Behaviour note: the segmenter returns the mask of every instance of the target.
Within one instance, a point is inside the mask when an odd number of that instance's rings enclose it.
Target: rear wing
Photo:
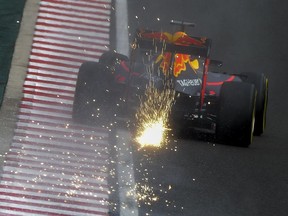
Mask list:
[[[138,31],[136,34],[135,41],[133,45],[133,49],[140,48],[149,50],[153,50],[156,52],[164,52],[162,53],[168,52],[176,54],[182,54],[199,56],[205,58],[202,77],[200,97],[199,110],[202,110],[204,104],[204,100],[206,88],[208,72],[208,67],[210,63],[210,53],[212,41],[211,39],[205,38],[195,37],[187,35],[186,33],[182,31],[172,34],[165,32],[142,31]]]
[[[183,32],[177,32],[173,35],[169,33],[164,32],[142,31],[137,31],[135,39],[134,48],[139,48],[143,49],[167,52],[176,53],[186,54],[200,56],[205,58],[209,58],[210,54],[211,45],[212,43],[211,39],[206,38],[194,37],[190,36]]]

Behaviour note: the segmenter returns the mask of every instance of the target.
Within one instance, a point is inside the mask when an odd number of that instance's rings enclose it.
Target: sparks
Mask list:
[[[154,122],[148,122],[143,124],[144,129],[140,135],[140,136],[136,138],[136,140],[142,147],[147,146],[152,146],[159,147],[161,144],[165,134],[165,128],[164,121],[163,119],[159,119]]]
[[[157,147],[161,147],[165,140],[167,133],[168,129],[167,125],[168,123],[168,119],[175,93],[172,89],[167,87],[163,90],[159,90],[152,85],[154,84],[150,84],[146,90],[145,95],[140,104],[140,106],[136,114],[137,123],[138,123],[137,131],[135,140],[139,144],[141,148],[148,146]]]
[[[128,191],[126,195],[129,197],[134,198],[137,200],[138,204],[143,203],[147,205],[151,205],[152,202],[156,202],[160,199],[159,198],[155,193],[153,187],[151,187],[147,185],[142,185],[139,183],[138,183],[129,191]]]

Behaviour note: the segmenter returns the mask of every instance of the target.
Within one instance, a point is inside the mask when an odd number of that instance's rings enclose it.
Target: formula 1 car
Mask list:
[[[99,62],[85,62],[80,66],[76,88],[73,109],[73,119],[78,122],[89,123],[113,124],[116,117],[124,113],[134,113],[139,101],[139,97],[152,82],[154,87],[159,89],[164,88],[164,84],[168,79],[176,93],[175,100],[170,113],[170,126],[175,134],[180,134],[182,130],[189,128],[213,135],[218,142],[241,146],[248,146],[252,143],[253,135],[261,135],[264,131],[266,124],[266,114],[268,99],[268,78],[262,73],[248,73],[230,74],[210,71],[209,66],[221,66],[222,62],[210,59],[211,39],[202,37],[196,37],[186,34],[184,30],[185,26],[193,26],[194,24],[185,22],[171,21],[172,24],[177,24],[181,26],[181,31],[172,34],[165,32],[159,32],[144,30],[138,30],[133,43],[130,58],[121,54],[110,51],[105,53],[100,57]]]

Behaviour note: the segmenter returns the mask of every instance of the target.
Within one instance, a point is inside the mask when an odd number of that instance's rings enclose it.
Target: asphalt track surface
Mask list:
[[[167,149],[159,150],[137,151],[134,155],[134,161],[136,168],[136,180],[149,185],[159,197],[158,201],[148,205],[142,204],[140,210],[140,215],[152,215],[159,216],[173,215],[232,216],[283,216],[288,214],[288,140],[287,135],[288,123],[287,107],[288,53],[288,30],[285,24],[288,16],[285,10],[288,4],[284,1],[273,2],[268,0],[260,1],[253,0],[235,1],[189,0],[173,1],[169,0],[163,1],[134,0],[128,2],[129,8],[129,24],[131,33],[137,28],[149,28],[155,30],[177,30],[168,24],[171,19],[196,22],[197,26],[187,32],[202,36],[206,36],[213,39],[212,58],[223,60],[224,64],[222,70],[232,72],[252,71],[265,73],[269,79],[269,92],[268,121],[265,133],[260,137],[255,137],[254,142],[249,148],[242,148],[217,144],[192,138],[169,142]]]
[[[157,201],[146,200],[140,203],[139,215],[153,215],[158,216],[175,215],[192,216],[196,215],[213,216],[243,216],[254,216],[287,215],[288,207],[288,179],[287,138],[286,134],[288,117],[286,113],[287,103],[287,57],[287,28],[284,23],[287,18],[285,1],[279,1],[275,4],[271,1],[265,0],[260,2],[244,0],[236,4],[230,2],[209,0],[205,1],[162,1],[134,0],[128,2],[129,10],[129,22],[131,38],[135,29],[141,27],[166,30],[175,30],[168,23],[170,19],[176,19],[195,22],[197,27],[188,31],[197,35],[205,35],[213,39],[213,46],[212,57],[225,61],[223,70],[230,71],[250,71],[263,72],[269,77],[269,94],[268,123],[266,133],[261,137],[256,137],[253,144],[248,148],[241,148],[222,145],[196,139],[192,136],[188,139],[170,141],[165,149],[157,150],[137,150],[137,148],[133,151],[136,182],[148,186],[151,190],[143,191],[151,197],[157,197]],[[13,205],[13,201],[6,199],[2,203],[11,203],[5,207]],[[15,187],[10,189],[25,192],[23,184],[19,190]],[[38,207],[45,208],[41,200]],[[30,197],[33,202],[38,202],[36,198]],[[62,187],[61,183],[57,184],[57,188]],[[26,193],[38,193],[35,191],[29,191]],[[75,199],[71,204],[75,208]],[[19,208],[19,215],[24,210]],[[92,209],[93,202],[89,200],[90,204]],[[58,201],[54,198],[50,203]]]

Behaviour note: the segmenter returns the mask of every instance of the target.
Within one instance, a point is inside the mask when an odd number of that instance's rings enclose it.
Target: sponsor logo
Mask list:
[[[196,86],[200,86],[201,84],[201,80],[199,79],[183,79],[181,80],[177,80],[177,82],[181,87]]]

